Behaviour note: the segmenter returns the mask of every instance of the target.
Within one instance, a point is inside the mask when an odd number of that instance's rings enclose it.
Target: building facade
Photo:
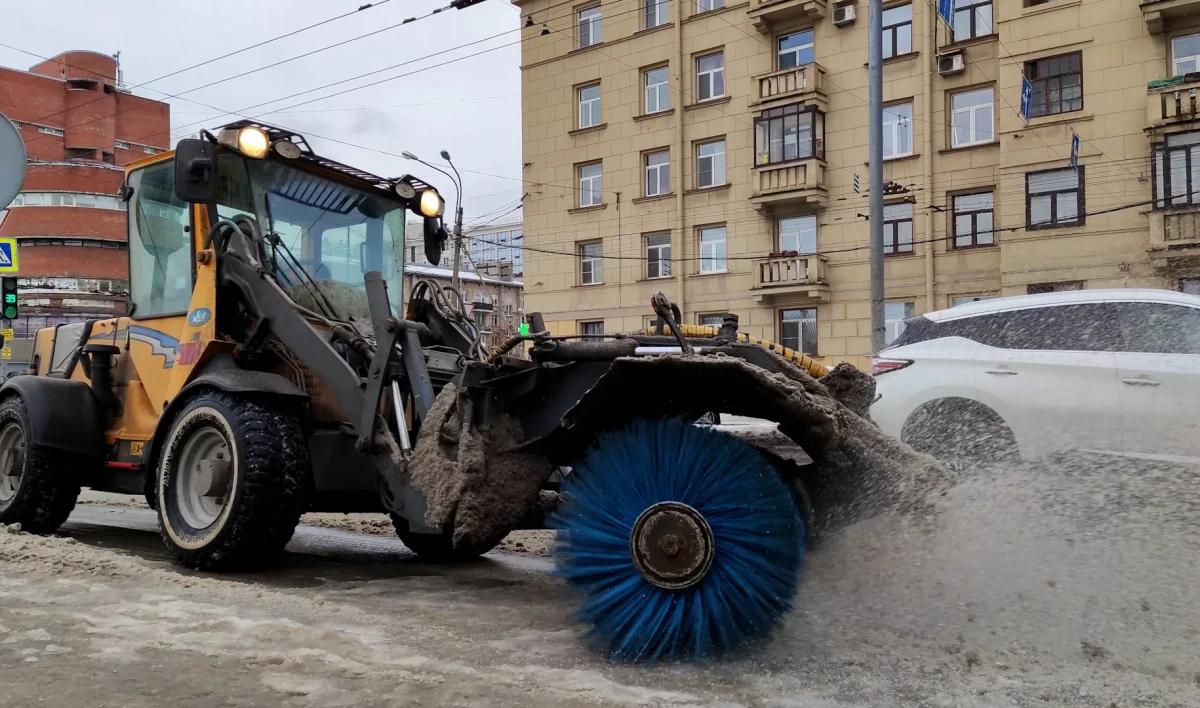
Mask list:
[[[589,5],[548,0],[513,0],[532,24],[523,30],[524,179],[535,192],[524,205],[528,311],[542,311],[554,334],[628,331],[646,326],[651,293],[661,290],[681,306],[686,323],[717,323],[725,311],[739,315],[742,330],[827,360],[866,366],[870,352],[868,209],[868,33],[866,0],[613,0]],[[1196,290],[1200,279],[1200,166],[1196,94],[1200,77],[1200,1],[1188,0],[958,0],[950,26],[937,17],[934,0],[888,1],[883,6],[885,273],[889,340],[909,316],[974,299],[1064,289],[1136,286]],[[1023,78],[1030,82],[1028,121],[1021,114]]]
[[[70,51],[25,70],[0,67],[0,112],[12,120],[24,140],[28,161],[26,178],[20,194],[0,212],[0,237],[16,237],[19,251],[20,319],[12,324],[18,336],[25,336],[42,326],[123,313],[128,290],[128,263],[125,202],[117,195],[124,176],[122,165],[169,148],[169,105],[134,96],[121,85],[117,58],[88,51]]]
[[[524,315],[524,284],[522,278],[523,258],[521,250],[521,221],[464,229],[464,252],[460,266],[460,289],[468,313],[484,333],[485,345],[497,344],[516,334]],[[429,279],[444,287],[452,283],[452,252],[447,248],[438,264],[430,264],[423,253],[421,222],[406,223],[406,242],[404,287],[406,302],[411,296],[414,285],[418,280]]]

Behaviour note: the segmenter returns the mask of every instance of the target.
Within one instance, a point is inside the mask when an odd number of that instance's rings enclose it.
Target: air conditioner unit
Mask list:
[[[834,8],[833,21],[834,25],[840,27],[853,24],[856,18],[856,7],[852,4],[837,6]]]
[[[961,51],[939,55],[937,59],[938,74],[945,76],[957,74],[963,72],[965,67],[964,62],[964,57]]]

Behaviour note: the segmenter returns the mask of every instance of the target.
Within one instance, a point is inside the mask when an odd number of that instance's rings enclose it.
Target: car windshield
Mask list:
[[[252,214],[267,230],[278,235],[280,247],[274,250],[274,270],[279,281],[300,304],[317,309],[332,308],[338,315],[366,319],[364,277],[367,272],[380,270],[388,284],[389,301],[394,312],[400,312],[402,297],[402,264],[405,205],[382,194],[364,191],[284,164],[222,155],[218,215],[226,219],[238,214]],[[313,293],[312,279],[320,292]]]

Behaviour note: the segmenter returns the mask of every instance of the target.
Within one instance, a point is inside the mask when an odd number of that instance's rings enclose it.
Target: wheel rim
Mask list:
[[[216,522],[228,500],[232,475],[233,458],[229,442],[220,430],[206,425],[197,429],[185,443],[179,454],[173,487],[176,505],[184,521],[196,530],[207,528]]]
[[[13,498],[18,490],[23,473],[25,452],[23,431],[17,422],[9,422],[0,432],[0,501],[7,501]]]

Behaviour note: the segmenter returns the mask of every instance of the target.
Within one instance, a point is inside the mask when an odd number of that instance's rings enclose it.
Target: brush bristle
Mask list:
[[[605,434],[562,482],[565,503],[551,520],[559,531],[556,549],[558,572],[584,594],[577,618],[592,625],[592,637],[616,660],[716,657],[768,636],[792,607],[803,557],[803,527],[791,494],[772,466],[748,444],[726,433],[680,420],[641,421],[619,432]],[[636,518],[650,506],[667,500],[687,504],[702,514],[712,530],[715,547],[712,567],[698,584],[682,590],[668,590],[649,583],[637,570],[630,551],[630,538]]]

